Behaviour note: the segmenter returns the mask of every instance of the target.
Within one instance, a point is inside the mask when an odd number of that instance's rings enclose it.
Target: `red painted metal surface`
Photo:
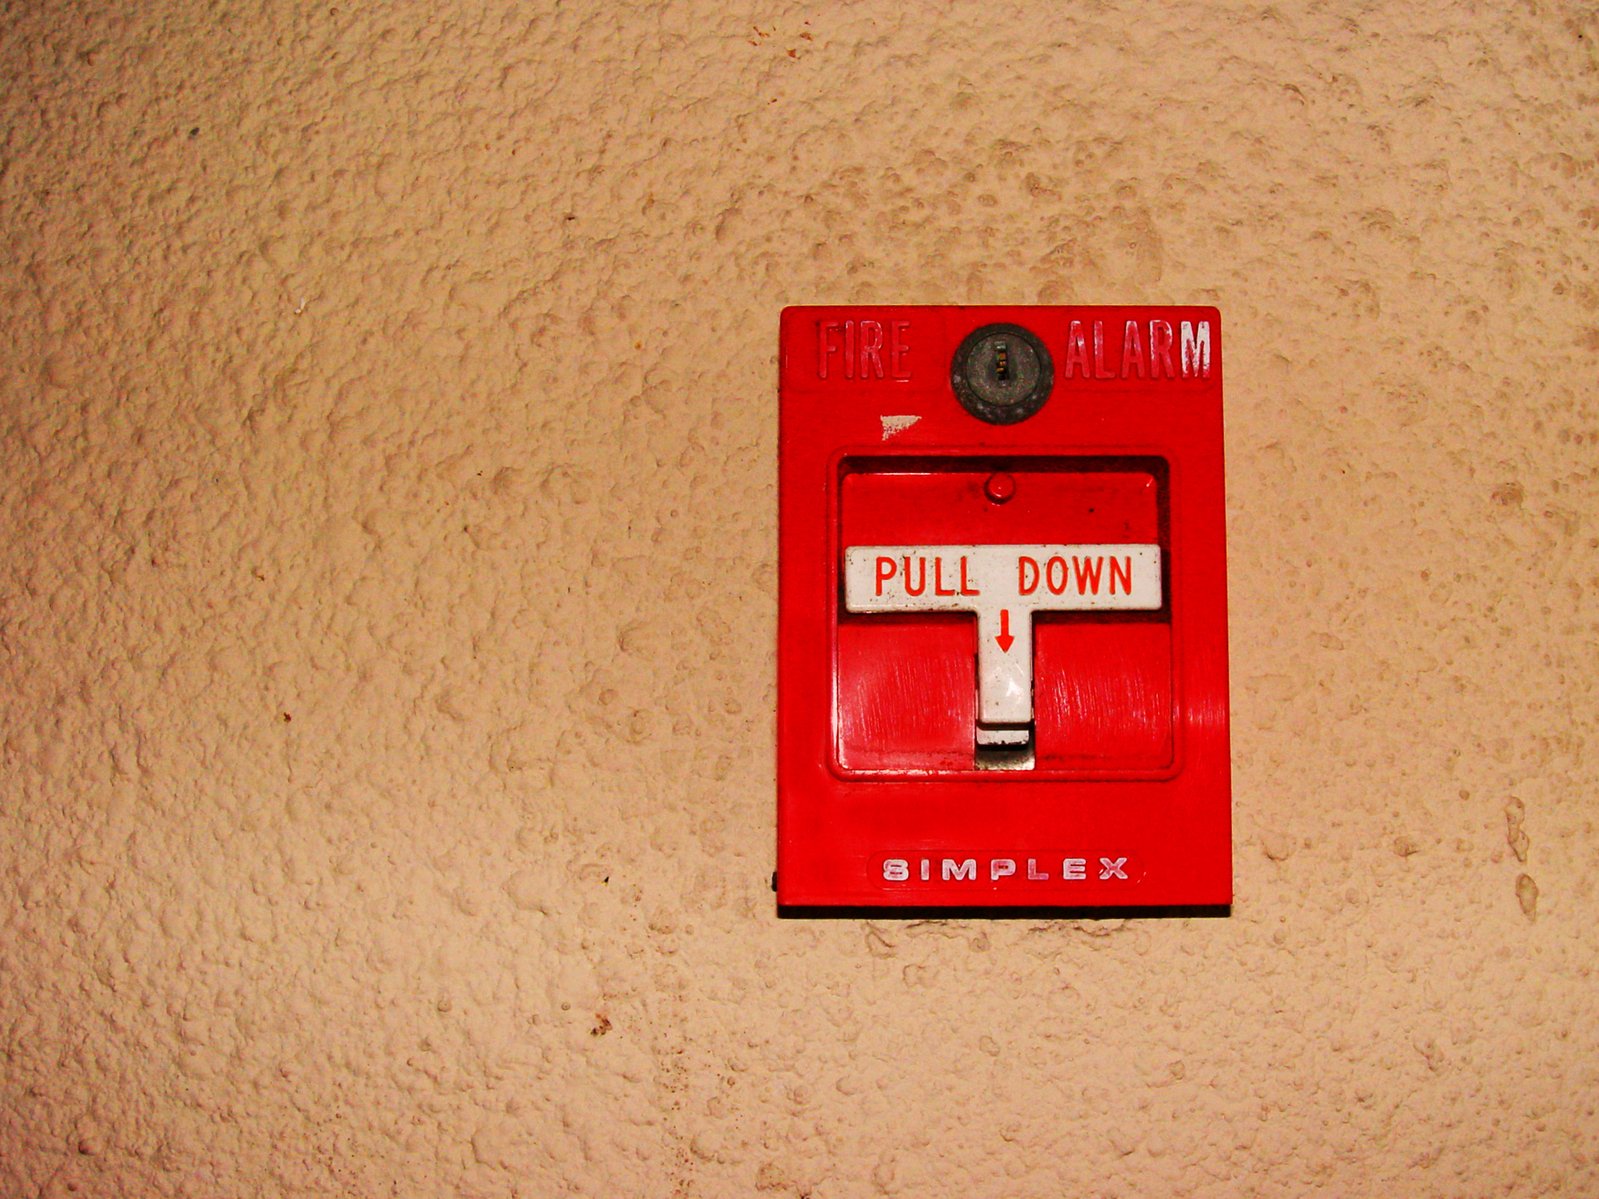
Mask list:
[[[1214,308],[802,307],[784,311],[781,332],[777,901],[786,910],[857,907],[1211,907],[1231,903],[1231,869],[1220,318]],[[1158,610],[1018,613],[1033,622],[1032,759],[1028,769],[981,769],[975,741],[978,620],[962,612],[846,612],[842,574],[845,550],[865,546],[1059,546],[1107,544],[1158,545],[1163,579]],[[989,424],[960,406],[949,378],[952,355],[973,329],[1013,324],[1035,333],[1053,359],[1054,389],[1041,411],[1012,425]]]

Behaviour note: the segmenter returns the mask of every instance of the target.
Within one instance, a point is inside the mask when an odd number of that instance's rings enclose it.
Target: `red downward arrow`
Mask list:
[[[996,641],[1002,651],[1007,653],[1014,643],[1015,638],[1011,634],[1009,630],[1009,616],[1008,609],[1002,609],[1000,616],[1000,632],[996,637]]]

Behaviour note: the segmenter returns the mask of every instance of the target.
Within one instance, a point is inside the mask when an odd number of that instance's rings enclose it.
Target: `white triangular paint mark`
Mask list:
[[[882,428],[882,439],[885,441],[904,431],[922,419],[920,415],[892,415],[880,417]]]

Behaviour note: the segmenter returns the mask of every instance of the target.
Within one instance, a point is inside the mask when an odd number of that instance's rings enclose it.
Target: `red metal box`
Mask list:
[[[846,908],[1081,908],[1216,907],[1231,904],[1231,875],[1221,323],[1213,307],[799,307],[783,311],[780,360],[780,543],[778,701],[778,905],[787,913]]]

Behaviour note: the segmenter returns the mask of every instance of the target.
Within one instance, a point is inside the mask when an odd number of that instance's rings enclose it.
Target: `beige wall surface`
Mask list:
[[[1595,732],[1599,543],[1599,23],[1590,4],[881,5],[145,4],[11,2],[0,19],[0,1195],[525,1196],[1593,1195],[1599,1192],[1599,742]],[[1237,894],[1230,919],[779,922],[772,908],[776,337],[780,305],[829,302],[1214,302],[1226,324]]]

